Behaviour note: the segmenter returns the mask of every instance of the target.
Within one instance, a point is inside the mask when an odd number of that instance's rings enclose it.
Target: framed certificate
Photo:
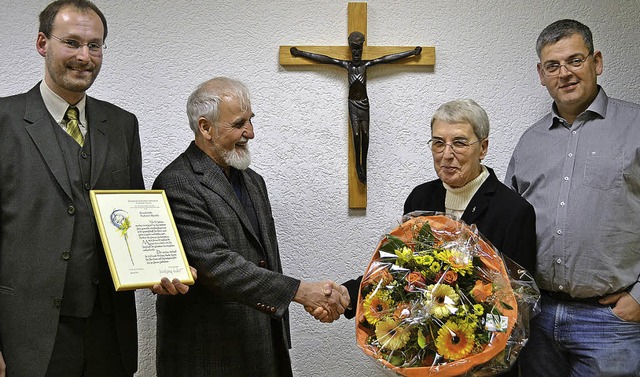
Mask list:
[[[93,209],[109,267],[116,291],[131,290],[141,288],[147,288],[160,283],[162,277],[166,277],[170,279],[177,278],[185,284],[192,285],[194,281],[164,190],[91,190],[90,195]]]

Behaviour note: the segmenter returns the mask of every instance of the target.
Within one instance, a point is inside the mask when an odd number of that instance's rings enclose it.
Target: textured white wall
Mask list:
[[[640,2],[636,0],[533,0],[523,1],[371,0],[368,6],[368,45],[436,46],[436,68],[375,67],[369,71],[368,89],[371,105],[371,136],[367,211],[349,211],[347,201],[347,74],[338,67],[287,69],[278,66],[278,45],[346,45],[347,0],[275,1],[94,0],[109,19],[109,34],[102,72],[89,94],[119,105],[137,114],[140,122],[146,184],[149,188],[160,171],[185,149],[192,137],[184,110],[186,98],[199,82],[221,74],[247,82],[252,94],[256,138],[251,144],[255,169],[264,176],[269,188],[286,273],[304,279],[334,279],[342,281],[362,273],[381,235],[398,223],[405,197],[415,185],[435,177],[426,145],[430,115],[442,102],[463,97],[473,98],[487,110],[492,124],[488,163],[503,178],[512,149],[523,131],[549,109],[550,101],[535,72],[535,39],[544,26],[560,18],[576,18],[592,28],[596,48],[603,51],[605,70],[599,80],[609,95],[640,103],[639,39]],[[292,304],[293,365],[296,376],[371,376],[384,374],[355,346],[354,322],[342,319],[328,326],[315,322],[298,304]],[[37,15],[47,2],[40,0],[2,0],[0,16],[0,96],[28,90],[43,76],[43,61],[36,51]],[[155,320],[153,296],[143,291],[138,293],[140,358],[139,376],[154,376]]]

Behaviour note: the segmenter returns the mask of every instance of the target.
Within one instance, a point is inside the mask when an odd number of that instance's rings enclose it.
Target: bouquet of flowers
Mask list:
[[[456,376],[472,372],[482,376],[481,370],[492,374],[507,370],[512,362],[503,360],[518,353],[528,337],[528,316],[518,319],[518,306],[521,302],[524,308],[531,308],[530,303],[537,303],[539,292],[531,279],[522,288],[509,276],[502,257],[474,228],[450,217],[437,215],[415,217],[405,222],[382,239],[362,279],[356,314],[356,335],[359,346],[369,355],[397,374],[408,376]],[[507,351],[515,346],[515,352]]]

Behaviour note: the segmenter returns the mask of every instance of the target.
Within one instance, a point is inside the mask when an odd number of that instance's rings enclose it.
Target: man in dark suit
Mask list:
[[[90,87],[100,71],[107,25],[103,14],[93,3],[83,0],[63,0],[50,3],[40,15],[40,27],[36,43],[37,50],[45,59],[45,79],[26,93],[0,99],[0,282],[0,377],[49,376],[132,376],[137,368],[137,351],[136,312],[133,292],[114,292],[89,199],[90,189],[144,189],[137,117],[111,104],[86,96],[85,91]],[[155,293],[184,293],[189,288],[179,282],[163,279],[163,283],[152,288]]]
[[[309,283],[283,275],[271,208],[264,179],[250,168],[248,141],[254,137],[251,106],[247,88],[238,81],[225,78],[215,78],[200,85],[189,97],[187,107],[190,125],[195,135],[195,141],[156,178],[154,189],[165,189],[189,262],[198,270],[200,278],[188,295],[171,297],[163,296],[157,298],[157,376],[292,376],[289,356],[290,340],[288,320],[288,305],[294,301],[311,308],[322,308],[324,321],[336,320],[350,301],[345,288],[331,283],[323,290],[325,282]]]

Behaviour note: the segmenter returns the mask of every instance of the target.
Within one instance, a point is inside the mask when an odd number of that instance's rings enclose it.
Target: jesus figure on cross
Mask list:
[[[362,55],[365,38],[361,32],[354,31],[349,35],[348,40],[352,56],[352,60],[343,60],[330,57],[326,55],[302,51],[293,46],[290,50],[291,54],[296,57],[302,57],[314,60],[320,63],[337,65],[346,69],[348,73],[349,87],[348,107],[354,147],[356,170],[358,178],[362,183],[366,184],[366,163],[369,141],[369,103],[366,88],[366,69],[371,66],[382,63],[390,63],[408,57],[421,54],[422,50],[419,46],[412,50],[383,56],[370,60],[362,60]]]

